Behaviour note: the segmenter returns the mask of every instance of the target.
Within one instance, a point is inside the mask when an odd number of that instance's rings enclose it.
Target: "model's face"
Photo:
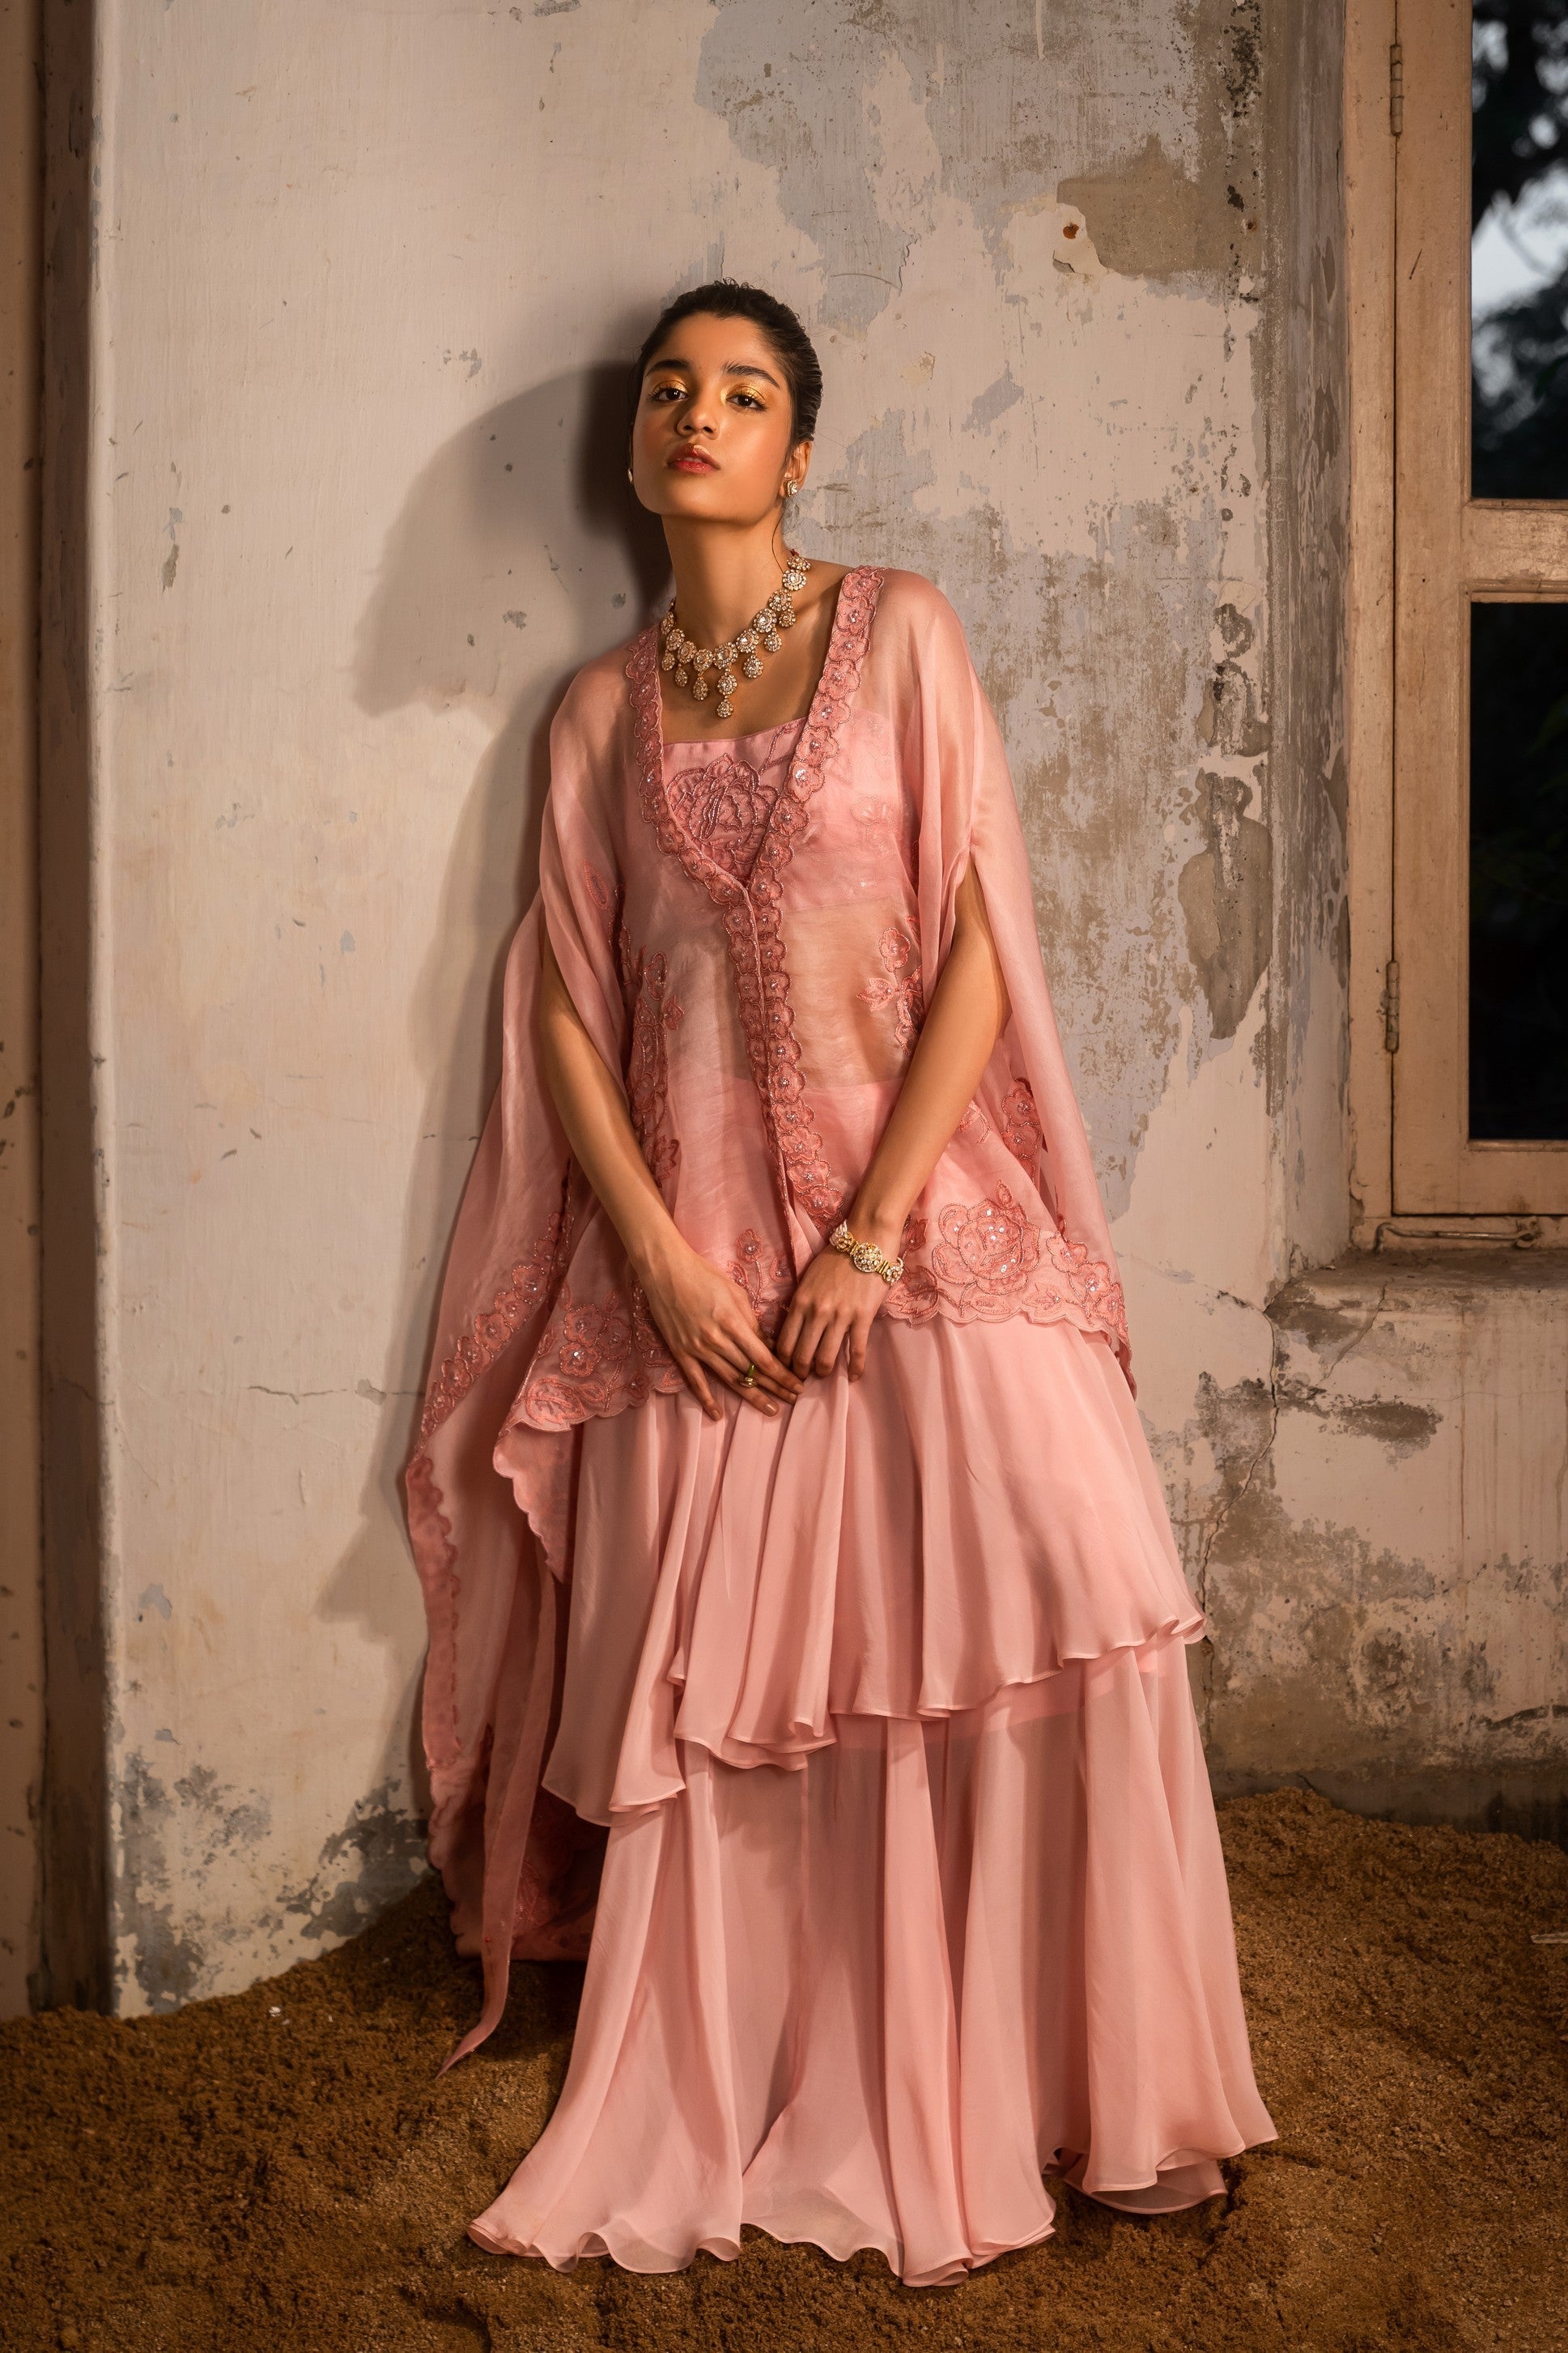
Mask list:
[[[778,510],[784,479],[804,482],[809,443],[792,444],[792,402],[782,365],[768,338],[751,321],[698,313],[680,322],[655,355],[645,375],[632,436],[632,470],[637,495],[647,509],[662,515],[753,525]]]

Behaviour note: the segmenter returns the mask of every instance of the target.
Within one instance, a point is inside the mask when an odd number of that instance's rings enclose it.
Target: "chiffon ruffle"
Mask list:
[[[717,1423],[681,1392],[563,1434],[533,1428],[514,1405],[494,1449],[569,1600],[543,1789],[607,1833],[580,2017],[563,2092],[543,2135],[470,2232],[480,2244],[570,2267],[587,2253],[652,2272],[738,2251],[743,2223],[843,2255],[876,2247],[908,2284],[939,2284],[1052,2229],[1044,2168],[1134,2212],[1182,2207],[1223,2189],[1217,2160],[1275,2133],[1252,2079],[1221,1852],[1184,1662],[1202,1628],[1126,1381],[1104,1338],[1019,1318],[992,1325],[876,1324],[863,1378],[818,1380],[773,1420],[728,1394]]]
[[[974,1707],[1003,1688],[1163,1637],[1199,1638],[1204,1620],[1181,1569],[1137,1411],[1108,1345],[1066,1324],[1036,1326],[1019,1317],[994,1326],[875,1324],[863,1377],[809,1380],[800,1399],[773,1420],[721,1389],[730,1409],[715,1423],[688,1394],[654,1395],[640,1409],[585,1424],[576,1469],[568,1645],[561,1720],[543,1782],[590,1820],[659,1801],[684,1786],[675,1743],[693,1740],[728,1765],[794,1764],[835,1739],[834,1720],[846,1715],[926,1717]],[[557,1435],[510,1418],[494,1454],[556,1565],[566,1559],[565,1492],[557,1493]]]

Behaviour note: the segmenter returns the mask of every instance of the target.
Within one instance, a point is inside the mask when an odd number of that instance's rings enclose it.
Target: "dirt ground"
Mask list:
[[[1367,1822],[1294,1789],[1221,1808],[1258,2079],[1282,2139],[1226,2165],[1229,2196],[1173,2219],[1125,2220],[1063,2189],[1055,2236],[946,2288],[904,2290],[871,2253],[846,2263],[748,2232],[741,2259],[649,2279],[590,2261],[570,2274],[481,2251],[462,2234],[541,2128],[564,2069],[580,1970],[518,1965],[506,2023],[481,2052],[437,2082],[436,2066],[477,2010],[477,1968],[452,1956],[437,1893],[428,1883],[362,1939],[237,1996],[195,2003],[171,2017],[121,2022],[68,2010],[0,2027],[0,2341],[14,2353],[60,2348],[78,2353],[506,2353],[830,2352],[830,2348],[1142,2353],[1521,2348],[1568,2349],[1568,1856],[1546,1843]]]

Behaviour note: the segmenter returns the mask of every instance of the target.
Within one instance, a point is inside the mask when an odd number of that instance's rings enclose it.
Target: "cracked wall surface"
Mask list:
[[[1222,1788],[1254,1788],[1303,1775],[1338,1801],[1418,1819],[1456,1820],[1562,1838],[1568,1829],[1568,1549],[1562,1467],[1568,1459],[1568,1271],[1553,1254],[1503,1250],[1352,1260],[1296,1279],[1270,1304],[1271,1360],[1260,1374],[1205,1393],[1200,1421],[1217,1470],[1213,1507],[1196,1535],[1194,1574],[1212,1620],[1202,1704],[1210,1766]]]
[[[798,533],[809,553],[917,566],[954,599],[1005,731],[1030,849],[1044,951],[1128,1282],[1142,1410],[1213,1635],[1201,1667],[1205,1730],[1221,1777],[1331,1769],[1410,1798],[1413,1775],[1546,1771],[1559,1735],[1536,1672],[1549,1536],[1509,1533],[1505,1462],[1478,1435],[1515,1326],[1500,1292],[1465,1312],[1462,1350],[1415,1308],[1300,1290],[1346,1240],[1344,777],[1339,719],[1345,461],[1337,9],[1265,0],[1058,0],[1035,7],[633,0],[608,47],[593,9],[186,11],[105,0],[92,103],[62,113],[61,217],[80,244],[90,348],[51,395],[79,437],[80,479],[59,463],[58,614],[48,690],[62,790],[55,824],[58,1033],[80,1092],[55,1143],[62,1249],[53,1320],[52,1951],[56,1983],[136,2010],[234,1985],[351,1930],[417,1869],[422,1788],[413,1734],[424,1630],[397,1497],[447,1235],[496,1072],[500,961],[533,883],[548,719],[568,675],[654,607],[663,558],[620,491],[621,365],[663,299],[718,269],[762,280],[798,306],[819,340],[828,389]],[[71,497],[97,518],[86,575],[70,572]],[[1490,1462],[1496,1509],[1476,1519],[1474,1476]]]

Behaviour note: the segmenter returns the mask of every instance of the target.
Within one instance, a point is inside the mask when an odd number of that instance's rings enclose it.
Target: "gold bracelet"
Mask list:
[[[878,1246],[869,1242],[855,1240],[846,1221],[840,1221],[828,1237],[829,1246],[847,1255],[860,1271],[879,1275],[889,1286],[900,1280],[903,1271],[903,1256],[892,1260]]]

